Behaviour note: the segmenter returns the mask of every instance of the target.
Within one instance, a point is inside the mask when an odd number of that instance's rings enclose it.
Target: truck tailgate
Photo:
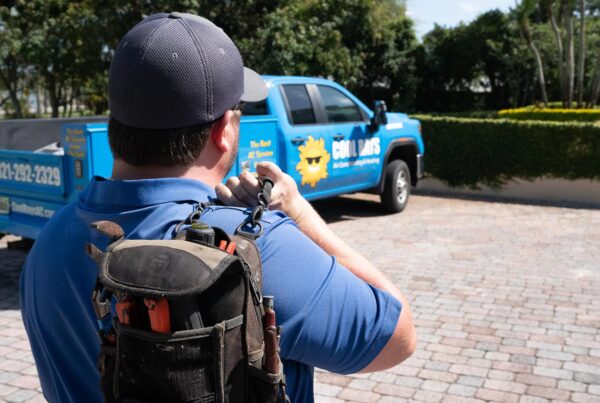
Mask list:
[[[0,227],[2,231],[22,234],[28,237],[35,238],[40,229],[48,218],[64,204],[64,199],[66,186],[64,177],[63,156],[23,151],[5,150],[0,150]]]

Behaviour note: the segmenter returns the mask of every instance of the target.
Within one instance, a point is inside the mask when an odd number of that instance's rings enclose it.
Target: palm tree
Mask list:
[[[580,0],[579,3],[580,23],[579,42],[579,55],[578,88],[577,96],[578,102],[578,107],[581,108],[583,107],[583,100],[585,68],[585,22],[586,0]]]
[[[557,49],[558,70],[559,82],[561,93],[561,99],[563,102],[563,107],[566,107],[566,95],[565,91],[566,87],[565,82],[565,74],[564,51],[563,46],[562,33],[556,18],[554,10],[554,4],[557,3],[553,0],[542,0],[542,4],[546,12],[548,20],[550,24],[555,37]]]
[[[517,7],[517,16],[522,34],[527,42],[528,46],[533,53],[537,66],[537,72],[541,95],[543,104],[548,105],[548,99],[546,89],[546,84],[544,70],[540,53],[534,42],[529,21],[529,16],[535,9],[537,1],[535,0],[523,0]]]
[[[591,108],[597,103],[600,95],[600,52],[598,52],[596,60],[596,65],[594,71],[593,79],[589,94],[588,102],[586,107]]]
[[[566,38],[567,48],[565,65],[566,79],[566,108],[571,108],[574,96],[575,72],[574,32],[573,25],[573,18],[574,0],[561,0],[561,12],[566,32]]]

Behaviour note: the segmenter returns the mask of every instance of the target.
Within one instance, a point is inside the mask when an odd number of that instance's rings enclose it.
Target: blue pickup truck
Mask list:
[[[239,155],[229,175],[237,175],[244,171],[254,172],[256,163],[263,161],[273,161],[295,179],[302,194],[311,200],[360,191],[372,191],[380,194],[383,207],[390,212],[400,212],[406,207],[410,193],[410,185],[414,186],[422,175],[424,148],[420,133],[420,123],[401,113],[387,113],[384,102],[376,101],[373,111],[344,88],[330,80],[301,77],[263,76],[270,91],[266,101],[246,105],[240,128]],[[94,175],[111,176],[112,158],[107,137],[107,123],[70,123],[63,126],[58,141],[35,151],[17,150],[0,150],[0,232],[11,233],[34,239],[50,216],[61,207],[74,199]]]

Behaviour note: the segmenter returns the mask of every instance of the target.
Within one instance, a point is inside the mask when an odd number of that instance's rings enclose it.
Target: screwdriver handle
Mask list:
[[[170,318],[168,301],[164,298],[158,299],[144,298],[144,303],[147,308],[151,326],[152,331],[159,333],[171,333]]]

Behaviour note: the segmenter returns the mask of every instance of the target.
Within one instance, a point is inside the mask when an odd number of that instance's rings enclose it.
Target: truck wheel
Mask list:
[[[385,170],[385,183],[383,191],[380,195],[382,205],[387,212],[396,213],[403,211],[407,205],[410,194],[411,178],[409,169],[406,163],[401,160],[394,160],[389,163]]]

